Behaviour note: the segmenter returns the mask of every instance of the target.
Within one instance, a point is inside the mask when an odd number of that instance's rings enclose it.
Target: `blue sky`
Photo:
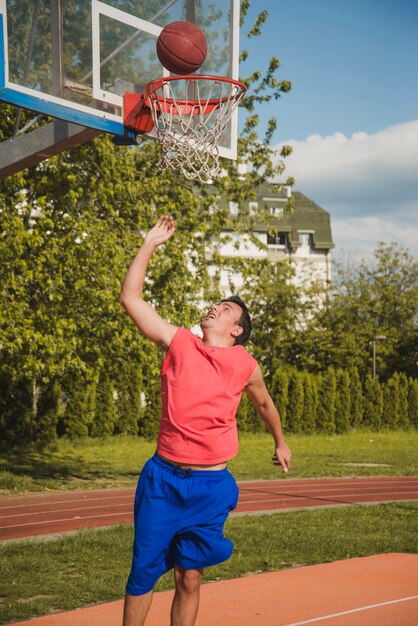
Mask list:
[[[281,62],[279,78],[291,80],[293,87],[290,93],[260,109],[260,137],[269,117],[274,114],[279,122],[273,144],[291,143],[295,153],[288,159],[286,173],[296,177],[296,189],[303,192],[331,213],[337,258],[369,255],[379,241],[398,241],[418,257],[418,0],[264,0],[258,3],[253,0],[248,26],[259,10],[266,9],[270,15],[261,37],[248,40],[242,35],[241,48],[249,50],[249,60],[241,69],[243,76],[255,69],[264,68],[271,56],[278,56]]]

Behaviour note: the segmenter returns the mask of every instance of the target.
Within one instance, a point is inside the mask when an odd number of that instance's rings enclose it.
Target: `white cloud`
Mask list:
[[[288,144],[293,147],[293,153],[286,161],[286,175],[296,177],[295,188],[311,198],[331,214],[336,251],[354,249],[366,254],[380,241],[396,241],[409,248],[411,252],[418,256],[418,120],[390,127],[371,135],[364,132],[356,132],[349,138],[339,131],[331,136],[310,135],[305,141],[289,140],[279,145]]]

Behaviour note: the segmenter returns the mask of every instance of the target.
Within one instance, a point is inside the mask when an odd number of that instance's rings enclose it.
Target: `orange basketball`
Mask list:
[[[166,26],[160,34],[157,40],[156,51],[161,64],[172,73],[182,75],[190,74],[198,70],[205,60],[207,53],[207,44],[205,36],[201,30],[193,23],[186,21],[176,21]]]

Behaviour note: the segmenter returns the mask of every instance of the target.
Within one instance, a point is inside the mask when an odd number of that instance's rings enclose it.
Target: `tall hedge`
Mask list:
[[[322,378],[319,390],[319,399],[317,413],[317,431],[328,434],[334,434],[336,430],[335,418],[336,410],[336,377],[334,368],[330,366],[322,377]]]
[[[270,392],[280,415],[283,428],[287,428],[287,415],[289,396],[289,376],[287,371],[284,367],[279,367],[274,372],[272,378],[272,383]]]
[[[418,380],[410,378],[408,381],[408,416],[410,425],[418,429]]]
[[[364,424],[371,427],[372,429],[377,430],[381,427],[382,423],[383,411],[384,406],[383,397],[383,392],[378,378],[374,379],[369,373],[366,378],[364,390]]]
[[[95,414],[91,433],[93,437],[100,437],[112,435],[114,434],[115,421],[115,404],[114,389],[112,383],[106,371],[102,369],[99,375],[96,392]]]
[[[356,367],[349,368],[350,386],[350,424],[355,430],[361,426],[363,418],[363,391],[359,373]]]
[[[349,374],[346,370],[338,369],[336,376],[336,408],[335,417],[336,433],[344,433],[349,430],[350,422],[351,401],[350,392],[350,379]]]
[[[298,433],[302,432],[303,424],[304,402],[304,394],[303,377],[302,373],[296,370],[292,371],[289,381],[288,401],[287,410],[287,429],[293,433]]]
[[[311,434],[315,432],[315,426],[318,398],[315,378],[311,373],[304,372],[302,376],[303,388],[303,400],[302,429],[304,433]]]

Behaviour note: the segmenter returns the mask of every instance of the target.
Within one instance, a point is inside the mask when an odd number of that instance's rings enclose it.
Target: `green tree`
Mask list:
[[[95,437],[109,436],[114,434],[115,413],[114,388],[105,370],[101,370],[99,376],[96,393],[95,417],[92,427],[92,435]]]
[[[287,408],[287,428],[294,433],[301,433],[303,426],[304,396],[303,375],[295,369],[291,373],[289,383],[289,398]]]
[[[303,433],[311,434],[315,432],[316,415],[317,407],[317,393],[315,381],[313,374],[306,372],[302,373],[303,389],[303,403],[302,426]]]
[[[373,429],[378,430],[382,424],[383,406],[383,394],[379,379],[373,379],[370,373],[366,378],[364,389],[364,423]]]
[[[243,393],[237,413],[237,424],[240,432],[249,432],[253,433],[263,431],[264,426],[253,406],[246,393]]]
[[[404,429],[407,429],[410,423],[409,421],[408,404],[408,379],[404,372],[400,373],[396,373],[395,375],[398,379],[399,401],[398,399],[399,413],[399,426]]]
[[[399,426],[400,415],[399,406],[399,378],[394,375],[384,384],[383,391],[383,417],[382,421],[384,425],[388,425],[391,429],[397,429]]]
[[[350,385],[350,422],[353,428],[355,429],[359,428],[362,423],[363,415],[363,392],[360,378],[357,367],[353,367],[349,369]]]
[[[408,409],[409,421],[412,426],[416,428],[418,427],[418,380],[410,378],[408,382]]]
[[[319,390],[319,399],[317,413],[317,427],[319,431],[329,434],[334,434],[336,430],[335,420],[336,404],[336,377],[334,368],[330,366],[322,377],[321,384]]]
[[[271,395],[280,415],[283,428],[287,428],[287,412],[289,397],[289,378],[287,370],[282,366],[275,369],[271,384]]]
[[[3,374],[0,378],[0,444],[2,448],[7,448],[16,443],[22,445],[29,443],[33,440],[35,429],[33,409],[33,391],[29,380],[19,378],[13,379],[10,374]]]
[[[249,219],[243,208],[238,226],[225,209],[216,205],[218,197],[240,202],[254,194],[254,186],[272,176],[281,175],[289,149],[283,149],[279,164],[274,160],[271,146],[276,120],[269,120],[267,133],[261,141],[258,136],[256,107],[289,91],[290,82],[278,80],[279,62],[275,57],[268,64],[265,72],[252,72],[244,79],[249,88],[242,110],[247,114],[239,144],[239,161],[250,164],[245,177],[238,173],[235,164],[223,162],[226,174],[211,186],[190,183],[175,172],[161,171],[159,148],[152,140],[147,140],[137,149],[115,147],[109,136],[102,136],[8,178],[0,188],[0,333],[0,379],[13,381],[7,388],[0,419],[0,429],[15,440],[31,440],[40,434],[35,425],[38,403],[53,381],[65,381],[71,375],[83,376],[87,395],[84,419],[71,425],[71,432],[86,432],[86,427],[95,436],[113,432],[115,424],[109,396],[110,381],[103,381],[103,368],[108,366],[108,376],[117,382],[118,363],[140,363],[146,405],[140,417],[139,429],[141,434],[152,436],[157,432],[160,410],[158,380],[161,356],[156,346],[149,346],[121,309],[118,299],[122,279],[146,232],[162,211],[172,213],[177,223],[176,235],[166,250],[158,250],[150,265],[144,294],[164,318],[190,328],[199,320],[201,303],[219,295],[211,283],[207,268],[208,243],[230,228],[251,234],[255,220],[267,220],[265,207]],[[78,25],[72,6],[64,9],[67,22],[79,35],[79,52],[82,57],[91,53],[85,42],[86,22]],[[267,15],[262,12],[253,26],[248,26],[249,3],[244,1],[242,11],[243,26],[251,37],[260,34]],[[0,132],[2,138],[10,138],[14,123],[11,106],[2,105]],[[14,56],[25,53],[31,20],[22,18],[22,31],[16,40],[21,47]],[[12,395],[18,386],[25,409],[17,417]],[[48,69],[38,66],[39,80],[48,80]],[[28,3],[20,3],[16,10],[29,17]],[[92,382],[99,370],[102,374],[95,395]],[[59,416],[56,430],[62,435],[66,421]],[[34,55],[35,65],[43,54],[40,48]],[[30,114],[21,116],[21,126],[26,122]],[[244,52],[242,58],[244,73],[247,56]],[[79,79],[75,65],[73,79]],[[127,55],[122,63],[133,62]],[[66,47],[65,54],[72,54],[70,47]]]
[[[87,387],[84,375],[77,370],[67,373],[65,381],[64,389],[66,397],[65,408],[64,414],[62,418],[64,426],[64,433],[71,438],[85,437],[89,434],[88,425],[87,396]]]
[[[300,353],[300,361],[311,370],[320,371],[332,364],[337,368],[357,368],[363,381],[372,368],[372,342],[374,336],[385,336],[384,340],[376,342],[376,353],[377,371],[382,380],[386,380],[396,371],[403,371],[408,375],[416,375],[416,353],[418,342],[418,263],[406,249],[397,244],[380,243],[374,252],[373,258],[350,264],[348,268],[337,267],[334,280],[325,298],[323,307],[313,311],[303,333],[303,340],[295,346]]]
[[[120,367],[118,371],[118,377],[116,383],[117,398],[116,399],[116,418],[115,433],[137,434],[139,429],[139,423],[141,415],[141,404],[140,399],[143,386],[141,368],[136,364],[128,364]]]
[[[34,438],[39,442],[50,443],[57,437],[57,428],[61,413],[61,401],[62,391],[60,383],[55,379],[51,379],[47,385],[43,386],[41,394],[37,404],[37,414],[35,420],[35,429]]]
[[[339,433],[344,433],[349,430],[350,422],[351,399],[350,394],[350,379],[348,371],[339,369],[336,374],[336,412],[335,416],[336,432]]]

